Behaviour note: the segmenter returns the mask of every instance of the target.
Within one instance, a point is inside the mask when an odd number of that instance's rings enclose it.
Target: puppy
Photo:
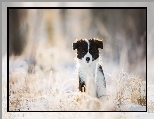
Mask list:
[[[91,39],[84,39],[76,40],[73,44],[73,50],[77,50],[77,66],[79,81],[79,89],[81,92],[85,92],[92,96],[100,98],[101,97],[104,95],[106,95],[106,83],[102,67],[99,62],[99,49],[103,49],[103,41],[98,39],[93,38]]]

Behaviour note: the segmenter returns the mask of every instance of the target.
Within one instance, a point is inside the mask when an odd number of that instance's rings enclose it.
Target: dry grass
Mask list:
[[[47,76],[40,75],[36,72],[35,74],[29,74],[25,72],[12,72],[9,77],[9,87],[10,87],[9,91],[10,111],[57,111],[76,111],[85,110],[90,111],[95,110],[99,111],[104,110],[117,111],[124,110],[128,110],[128,108],[124,108],[123,105],[126,105],[131,102],[132,103],[137,103],[141,105],[143,105],[138,101],[142,101],[140,100],[139,100],[141,96],[141,87],[145,85],[141,85],[142,80],[135,76],[128,75],[127,73],[123,72],[119,73],[119,78],[115,79],[111,77],[112,81],[112,88],[114,87],[114,91],[108,87],[107,91],[108,89],[108,95],[106,99],[107,100],[102,102],[102,101],[96,98],[90,96],[84,93],[82,93],[77,90],[78,82],[76,79],[63,79],[64,75],[59,73],[56,75],[60,76],[56,79],[54,79],[53,80],[52,73],[48,74],[48,76],[48,78],[43,78]],[[145,107],[145,102],[144,105]]]
[[[45,110],[43,111],[51,110],[49,111],[62,110],[64,111],[69,110],[91,110],[97,110],[100,104],[100,101],[96,99],[94,99],[85,94],[78,92],[66,91],[64,87],[61,86],[67,85],[65,83],[65,82],[58,81],[54,81],[51,79],[42,79],[38,76],[34,74],[22,74],[18,73],[14,72],[16,73],[12,73],[9,78],[10,82],[9,81],[10,92],[9,96],[10,102],[10,110],[13,111],[31,110],[35,111],[36,110]],[[69,83],[69,81],[66,82]]]
[[[110,110],[117,111],[127,111],[128,109],[127,105],[132,104],[137,104],[141,105],[146,106],[146,99],[145,101],[146,90],[144,93],[143,90],[144,90],[146,86],[146,82],[138,77],[134,75],[130,75],[127,73],[123,71],[122,70],[119,74],[119,77],[117,79],[109,75],[110,76],[112,80],[111,89],[107,89],[110,91],[108,93],[110,97],[109,99],[112,105],[112,109]],[[124,107],[126,106],[127,108]],[[141,99],[143,100],[140,100]]]

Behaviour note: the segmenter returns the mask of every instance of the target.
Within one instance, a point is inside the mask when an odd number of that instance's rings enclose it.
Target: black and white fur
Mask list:
[[[73,44],[73,50],[77,50],[77,67],[79,79],[79,89],[81,92],[85,92],[92,96],[97,97],[101,97],[104,95],[106,95],[106,83],[102,67],[99,62],[99,48],[103,49],[103,41],[98,39],[93,38],[91,39],[84,39],[76,40]]]

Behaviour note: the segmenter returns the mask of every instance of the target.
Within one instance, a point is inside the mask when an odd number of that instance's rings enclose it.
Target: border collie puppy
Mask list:
[[[79,81],[79,89],[81,92],[85,92],[92,96],[100,98],[101,97],[104,95],[106,95],[106,83],[102,67],[99,62],[99,48],[103,49],[103,41],[98,39],[93,38],[91,39],[84,39],[76,40],[73,44],[73,50],[77,50],[77,66]]]

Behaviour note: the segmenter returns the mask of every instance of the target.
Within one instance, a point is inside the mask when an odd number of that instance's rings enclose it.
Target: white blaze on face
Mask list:
[[[89,48],[90,44],[88,40],[86,39],[84,40],[87,42],[88,46],[88,51],[89,53]]]
[[[92,56],[89,52],[90,43],[89,42],[86,38],[85,41],[87,42],[88,46],[88,51],[82,59],[84,63],[89,64],[93,63],[92,62]]]

